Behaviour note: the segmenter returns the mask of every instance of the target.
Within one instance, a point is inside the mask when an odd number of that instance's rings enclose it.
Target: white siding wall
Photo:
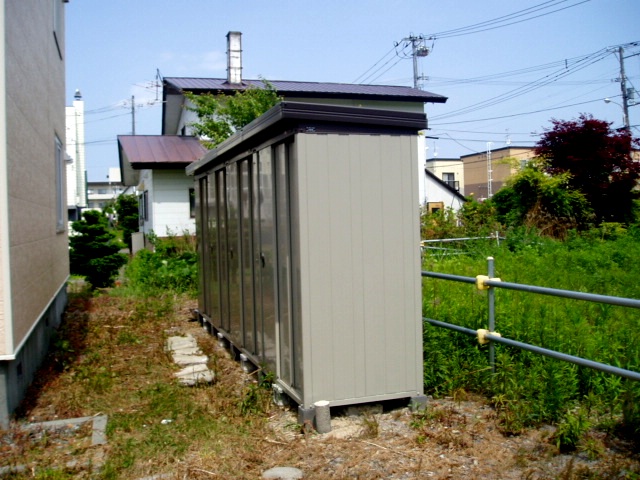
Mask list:
[[[190,218],[189,203],[189,189],[194,187],[193,177],[188,177],[184,170],[153,170],[153,186],[149,189],[150,214],[151,226],[155,234],[161,237],[170,235],[195,234],[195,218]],[[145,226],[145,232],[150,231]]]
[[[426,187],[425,203],[436,202],[443,202],[445,208],[451,208],[456,212],[461,208],[463,201],[458,197],[453,194],[441,184],[433,180],[432,178],[425,175]]]

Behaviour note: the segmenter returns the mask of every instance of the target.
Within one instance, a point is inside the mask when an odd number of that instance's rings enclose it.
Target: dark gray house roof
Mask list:
[[[269,80],[279,94],[287,100],[303,101],[313,99],[355,100],[382,101],[416,103],[446,103],[447,97],[407,86],[379,85],[315,82]],[[206,93],[219,94],[232,94],[236,91],[245,89],[251,86],[262,87],[264,84],[262,80],[255,80],[243,79],[242,85],[232,84],[223,78],[164,77],[163,82],[163,133],[175,133],[176,124],[182,107],[182,91],[188,91],[198,94]]]
[[[123,183],[127,185],[136,185],[138,181],[139,169],[183,169],[188,165],[203,156],[207,151],[195,137],[186,136],[156,135],[117,135],[120,166]]]

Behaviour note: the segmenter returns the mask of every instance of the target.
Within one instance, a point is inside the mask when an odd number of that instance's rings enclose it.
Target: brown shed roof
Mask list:
[[[120,165],[124,185],[136,185],[138,181],[138,169],[182,169],[204,155],[207,151],[195,137],[185,136],[141,135],[119,135],[117,139]]]

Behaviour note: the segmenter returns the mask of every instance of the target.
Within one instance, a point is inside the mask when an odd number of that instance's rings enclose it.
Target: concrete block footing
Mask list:
[[[287,405],[288,398],[282,387],[276,383],[272,384],[273,400],[274,404],[281,407]]]
[[[298,405],[298,423],[304,427],[302,428],[306,430],[307,428],[312,429],[315,415],[315,407],[305,407],[302,405]]]
[[[426,408],[428,401],[428,397],[424,395],[420,394],[415,396],[410,399],[409,407],[412,412],[418,412],[423,410]]]
[[[217,334],[218,346],[222,348],[227,349],[229,348],[229,343],[228,341],[221,332],[218,332]]]
[[[320,434],[329,433],[331,430],[330,402],[322,400],[314,403],[315,415],[315,427],[316,431]]]
[[[251,373],[256,370],[255,366],[244,353],[240,353],[239,358],[241,365],[242,370],[246,373]]]

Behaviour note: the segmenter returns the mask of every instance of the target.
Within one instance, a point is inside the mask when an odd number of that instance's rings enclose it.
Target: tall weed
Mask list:
[[[632,433],[640,430],[640,386],[611,375],[540,356],[502,345],[496,345],[496,375],[488,372],[488,348],[477,344],[471,337],[428,325],[424,327],[425,390],[435,394],[450,394],[458,388],[481,392],[494,398],[506,432],[514,433],[526,426],[559,421],[578,403],[596,418],[614,418]],[[570,234],[565,242],[543,238],[525,230],[514,230],[500,246],[490,242],[481,249],[467,249],[466,255],[453,257],[425,257],[423,269],[471,277],[487,273],[486,256],[495,258],[496,276],[510,282],[640,299],[640,284],[635,281],[640,272],[637,256],[640,246],[640,236],[634,227],[627,230],[607,226],[586,235]],[[504,337],[640,372],[640,310],[502,289],[496,289],[496,329]],[[488,310],[487,294],[468,284],[431,279],[423,279],[423,316],[475,329],[487,328]]]
[[[139,251],[131,260],[125,271],[126,285],[132,290],[149,295],[170,291],[178,293],[189,293],[195,295],[198,283],[197,262],[197,255],[193,241],[187,238],[173,237],[163,239],[153,238],[154,251],[144,250]]]

